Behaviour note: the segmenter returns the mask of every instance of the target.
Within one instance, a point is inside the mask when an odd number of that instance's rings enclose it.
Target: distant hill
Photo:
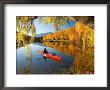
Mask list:
[[[52,33],[53,32],[50,32],[46,33],[36,34],[36,37],[40,37],[45,36]]]

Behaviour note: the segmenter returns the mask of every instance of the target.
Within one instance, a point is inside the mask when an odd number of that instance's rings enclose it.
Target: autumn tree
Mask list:
[[[70,39],[69,40],[70,36],[71,36],[71,40],[74,40],[75,37],[76,39],[77,40],[81,39],[83,35],[82,35],[85,29],[84,30],[83,24],[85,24],[89,26],[91,25],[92,27],[94,24],[94,17],[92,16],[17,16],[16,18],[17,34],[18,32],[17,36],[18,34],[17,38],[17,42],[23,43],[22,42],[25,44],[27,44],[26,41],[30,42],[28,43],[33,43],[37,30],[34,25],[33,21],[35,20],[33,19],[37,19],[42,23],[46,24],[53,23],[54,27],[55,27],[56,31],[60,31],[60,26],[67,24],[70,24],[71,21],[75,21],[76,22],[75,29],[70,29],[72,30],[70,34],[71,34],[69,37],[69,34],[68,36],[66,32],[64,29],[64,33],[62,30],[62,33],[56,33],[52,34],[55,36],[49,35],[51,36],[47,36],[44,38],[51,39],[49,38],[56,40],[66,40],[68,37],[69,41]],[[26,37],[27,36],[29,36],[29,34],[31,38],[28,41]],[[76,36],[79,38],[79,39],[76,38]],[[58,37],[58,38],[55,37],[59,36]],[[77,31],[74,31],[75,30]]]
[[[34,40],[34,38],[36,34],[36,29],[33,23],[33,20],[38,17],[32,16],[17,16],[16,19],[16,31],[17,35],[16,36],[16,40],[17,46],[21,47],[19,46],[24,45],[25,45],[29,43],[32,43]],[[30,39],[27,37],[30,36]]]

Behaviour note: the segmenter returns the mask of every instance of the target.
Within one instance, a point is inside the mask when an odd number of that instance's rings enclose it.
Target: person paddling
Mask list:
[[[45,47],[43,52],[45,57],[47,56],[45,55],[49,53],[48,52]]]

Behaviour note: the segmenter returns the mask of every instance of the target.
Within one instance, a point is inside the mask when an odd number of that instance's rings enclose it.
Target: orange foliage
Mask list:
[[[75,57],[75,62],[74,60],[73,66],[74,68],[72,73],[81,74],[89,74],[94,73],[94,30],[88,26],[83,24],[79,22],[78,21],[75,25],[75,26],[68,28],[65,30],[61,30],[52,34],[50,34],[44,37],[43,38],[44,41],[46,40],[50,40],[54,41],[55,40],[59,42],[45,42],[42,43],[45,45],[51,47],[64,53],[68,55],[70,55],[74,57]]]
[[[94,48],[86,48],[84,52],[81,48],[77,48],[79,47],[79,43],[77,42],[43,42],[43,45],[48,46],[57,50],[68,55],[70,55],[74,57],[75,57],[75,59],[72,67],[75,68],[71,71],[74,71],[72,73],[80,74],[93,73],[94,73]]]

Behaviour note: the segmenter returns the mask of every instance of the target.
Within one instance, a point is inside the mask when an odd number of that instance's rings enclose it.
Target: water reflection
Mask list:
[[[29,73],[31,69],[32,56],[32,53],[29,45],[26,45],[25,48],[25,54],[26,60],[25,58],[26,62],[25,73]]]
[[[21,48],[20,49],[21,49],[19,54],[21,55],[19,57],[21,57],[20,60],[17,60],[18,63],[18,70],[17,70],[17,73],[20,73],[21,74],[21,73],[24,73],[27,74],[30,73],[31,70],[31,63],[32,63],[32,53],[29,45],[26,45],[23,49]],[[25,53],[23,54],[23,52]],[[17,59],[18,59],[18,56]],[[21,54],[20,53],[21,53]],[[24,61],[23,60],[24,60]]]
[[[46,61],[47,58],[43,56],[43,59]]]
[[[87,48],[87,46],[84,50],[81,46],[80,43],[76,41],[77,42],[43,42],[41,46],[41,44],[35,44],[27,45],[24,47],[17,50],[17,54],[20,54],[18,55],[17,56],[17,67],[18,65],[17,73],[28,74],[34,73],[43,74],[61,74],[93,74],[94,72],[94,48]],[[54,59],[45,57],[41,55],[41,54],[36,51],[38,50],[42,50],[46,47],[49,52],[53,54],[58,56],[58,55],[62,57],[62,60],[58,60],[60,61]]]
[[[70,55],[74,57],[75,57],[75,62],[74,60],[73,66],[70,67],[70,69],[71,73],[82,74],[90,74],[94,73],[94,48],[90,47],[88,47],[90,48],[86,47],[83,49],[80,44],[81,43],[77,41],[75,42],[43,42],[43,45],[53,48],[68,55]],[[65,72],[68,70],[64,70]]]

